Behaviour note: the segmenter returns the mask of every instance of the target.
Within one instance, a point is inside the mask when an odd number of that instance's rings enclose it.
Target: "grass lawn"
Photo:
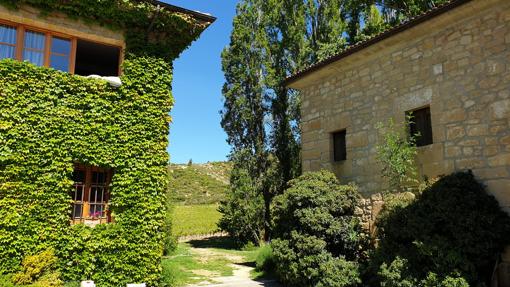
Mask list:
[[[176,237],[191,235],[205,235],[215,233],[218,229],[216,224],[222,215],[217,210],[217,204],[210,204],[208,205],[178,205],[174,206],[173,221],[173,233]]]

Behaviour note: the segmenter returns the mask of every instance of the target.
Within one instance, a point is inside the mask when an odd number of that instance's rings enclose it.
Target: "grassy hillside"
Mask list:
[[[217,203],[224,198],[227,190],[231,168],[230,163],[222,162],[212,162],[214,163],[186,165],[177,165],[173,164],[169,166],[170,181],[169,186],[169,190],[176,204],[183,205],[212,204]]]

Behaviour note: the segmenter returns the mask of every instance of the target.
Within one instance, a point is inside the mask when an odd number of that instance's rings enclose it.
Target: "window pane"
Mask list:
[[[27,31],[25,34],[24,49],[23,56],[23,60],[27,60],[32,63],[41,67],[44,63],[44,56],[45,36],[44,34],[35,32]]]
[[[70,53],[71,48],[71,44],[70,40],[54,37],[52,37],[51,52],[54,53],[69,55]]]
[[[50,58],[50,67],[64,72],[69,72],[69,56],[63,56],[52,54]]]
[[[45,36],[43,33],[39,33],[30,31],[26,31],[25,33],[24,44],[24,48],[34,49],[39,50],[44,50],[45,42]]]
[[[75,170],[73,173],[73,181],[76,183],[81,183],[85,182],[85,172],[81,170]]]
[[[30,51],[25,50],[23,54],[23,60],[26,60],[34,64],[39,66],[43,66],[44,62],[44,56],[42,52]]]
[[[73,211],[73,218],[81,218],[82,216],[82,205],[80,204],[76,204],[75,206],[74,204]]]
[[[14,45],[16,44],[16,28],[8,26],[2,25],[0,25],[0,42],[6,43]]]
[[[15,47],[13,46],[4,45],[0,44],[0,59],[11,58],[11,59],[15,57]]]
[[[106,182],[106,173],[102,172],[93,172],[93,184],[105,184]]]

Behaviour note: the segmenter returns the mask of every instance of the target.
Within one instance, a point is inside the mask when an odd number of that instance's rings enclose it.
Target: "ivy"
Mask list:
[[[11,60],[0,60],[0,165],[0,275],[18,271],[23,258],[51,248],[55,250],[63,280],[94,280],[99,286],[116,287],[136,282],[146,282],[150,286],[157,286],[160,278],[165,204],[166,176],[169,112],[173,104],[171,93],[171,64],[159,58],[129,55],[123,64],[122,87],[115,89],[104,81],[91,79]],[[110,206],[116,222],[91,228],[83,225],[70,225],[71,198],[68,192],[72,184],[73,166],[75,162],[114,169]]]
[[[73,1],[51,0],[0,0],[0,5],[14,9],[18,9],[25,4],[40,9],[42,17],[47,17],[56,12],[60,12],[74,19],[79,19],[91,24],[97,24],[125,32],[127,51],[140,56],[152,56],[170,61],[174,59],[193,42],[210,23],[201,21],[188,14],[180,13],[159,7],[147,1],[125,0],[103,0]]]

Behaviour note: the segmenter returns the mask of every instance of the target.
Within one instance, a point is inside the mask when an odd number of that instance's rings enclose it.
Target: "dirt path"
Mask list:
[[[248,266],[246,266],[244,257],[242,256],[205,248],[191,248],[191,251],[196,254],[201,261],[205,261],[215,257],[223,257],[232,263],[230,265],[233,269],[233,276],[215,276],[215,274],[210,274],[208,280],[191,285],[186,286],[189,287],[249,287],[261,286],[272,287],[281,287],[273,280],[255,280],[250,278],[251,271],[255,268]],[[204,275],[205,270],[193,270],[194,273]]]

